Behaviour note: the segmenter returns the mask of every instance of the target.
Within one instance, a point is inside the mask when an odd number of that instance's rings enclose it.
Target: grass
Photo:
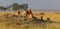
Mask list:
[[[13,16],[12,18],[10,15],[10,18],[6,18],[5,15],[6,14],[8,13],[6,12],[7,13],[4,12],[2,13],[0,13],[0,29],[60,29],[60,23],[46,23],[34,24],[33,22],[31,23],[26,24],[26,23],[23,16],[15,17]],[[44,17],[44,20],[46,20],[46,18],[51,18],[51,20],[56,22],[60,22],[60,15],[59,17],[60,13],[50,12],[44,12],[42,13],[46,13],[42,16]],[[41,11],[40,13],[33,13],[33,15],[40,19],[40,18],[42,15],[40,15]],[[8,14],[12,15],[16,13],[13,12],[12,14],[11,12]],[[29,21],[29,20],[28,19],[28,21]]]

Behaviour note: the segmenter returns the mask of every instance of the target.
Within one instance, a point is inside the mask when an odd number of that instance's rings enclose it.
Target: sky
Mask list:
[[[10,5],[14,3],[20,3],[18,4],[28,3],[30,5],[28,5],[30,9],[60,9],[60,0],[0,0],[0,6],[6,6]]]

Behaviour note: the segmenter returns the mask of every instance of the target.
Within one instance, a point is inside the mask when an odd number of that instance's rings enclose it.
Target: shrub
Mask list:
[[[40,13],[40,15],[45,15],[45,13]]]

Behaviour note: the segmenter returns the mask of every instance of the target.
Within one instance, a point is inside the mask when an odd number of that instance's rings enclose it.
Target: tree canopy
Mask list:
[[[26,10],[28,8],[28,4],[21,4],[21,5],[17,3],[13,3],[12,6],[13,6],[13,10],[23,9]]]

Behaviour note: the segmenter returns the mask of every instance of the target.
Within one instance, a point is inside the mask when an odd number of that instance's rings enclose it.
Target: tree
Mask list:
[[[13,10],[18,10],[18,5],[20,4],[16,3],[13,3],[12,6],[13,6]]]
[[[27,10],[28,6],[28,4],[23,4],[19,5],[18,3],[13,3],[12,6],[13,6],[13,10],[15,10],[22,9]]]
[[[28,8],[28,4],[23,4],[23,9],[26,10]]]
[[[0,10],[5,10],[3,11],[7,10],[7,8],[2,6],[0,6]]]
[[[23,4],[21,5],[20,5],[17,7],[25,10],[27,10],[28,6],[28,4]]]

